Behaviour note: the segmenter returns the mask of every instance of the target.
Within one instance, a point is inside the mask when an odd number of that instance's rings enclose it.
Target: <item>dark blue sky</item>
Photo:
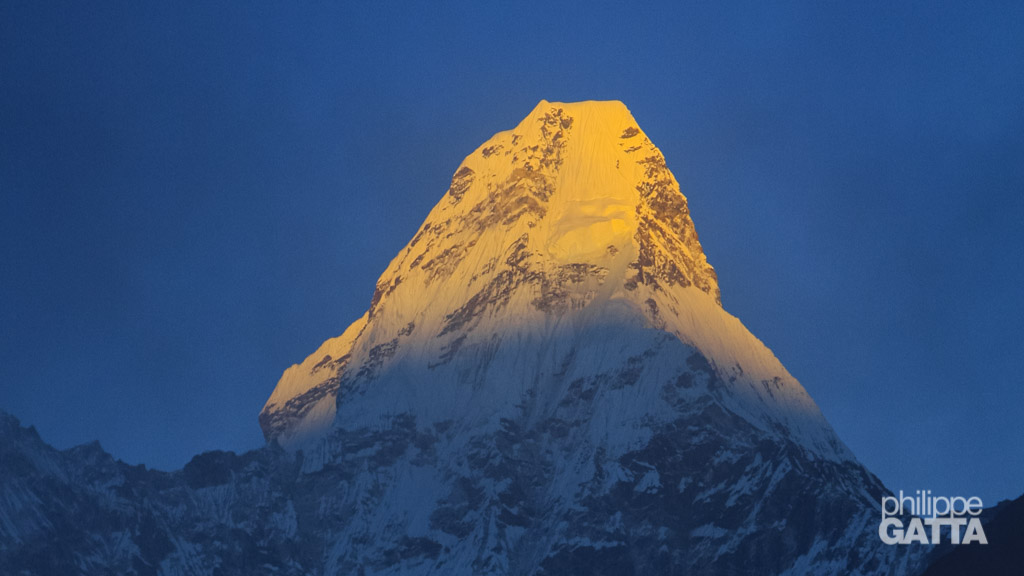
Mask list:
[[[496,131],[512,128],[540,100],[621,99],[666,156],[687,197],[706,252],[720,275],[724,305],[769,346],[811,393],[847,444],[891,488],[983,497],[987,503],[1024,493],[1024,304],[1024,6],[1020,3],[917,3],[820,2],[741,6],[611,3],[589,10],[541,4],[480,8],[469,3],[425,10],[389,4],[301,7],[286,3],[186,6],[0,3],[0,404],[60,448],[97,439],[119,459],[175,469],[203,449],[252,449],[263,442],[255,418],[281,373],[365,311],[377,277],[440,198],[460,160]]]

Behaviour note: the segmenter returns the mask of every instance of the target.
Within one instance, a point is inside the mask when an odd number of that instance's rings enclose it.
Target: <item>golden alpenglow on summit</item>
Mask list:
[[[770,573],[827,571],[859,552],[847,573],[884,575],[891,566],[916,562],[917,551],[883,545],[872,527],[884,486],[858,463],[802,387],[763,344],[722,307],[716,274],[703,253],[686,201],[663,156],[621,102],[541,103],[515,128],[495,134],[457,166],[450,185],[416,233],[380,276],[364,316],[305,360],[287,370],[259,417],[267,440],[301,453],[306,474],[343,472],[349,490],[332,505],[346,519],[330,558],[345,572],[357,571],[368,560],[401,549],[389,571],[441,570],[453,574],[517,574],[590,574],[613,567],[612,573],[672,573],[733,574],[753,562]]]
[[[462,346],[476,342],[480,333],[495,334],[549,325],[553,320],[583,321],[608,313],[673,333],[681,342],[693,345],[731,367],[739,363],[780,389],[769,396],[769,406],[777,394],[801,407],[801,428],[833,452],[831,430],[824,434],[817,408],[766,348],[720,307],[720,295],[714,270],[705,258],[686,202],[662,155],[621,102],[552,103],[542,100],[515,129],[498,133],[471,154],[457,167],[450,187],[412,239],[380,277],[366,316],[283,376],[260,416],[265,435],[288,446],[319,436],[334,421],[337,390],[360,372],[359,363],[379,364],[386,349],[390,361],[415,362],[434,371],[451,360]],[[760,397],[768,391],[743,392]]]

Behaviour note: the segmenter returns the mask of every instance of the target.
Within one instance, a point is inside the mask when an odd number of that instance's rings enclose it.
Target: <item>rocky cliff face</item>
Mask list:
[[[882,486],[843,445],[806,392],[764,345],[722,308],[717,279],[702,250],[687,204],[661,154],[620,102],[542,103],[514,129],[496,134],[459,165],[447,192],[379,280],[365,315],[301,363],[288,369],[259,416],[269,447],[243,456],[221,453],[200,455],[181,472],[167,474],[128,468],[98,451],[93,459],[43,448],[12,451],[18,464],[2,481],[18,504],[5,506],[3,566],[16,569],[46,560],[56,538],[72,541],[59,566],[173,574],[905,574],[919,561],[907,547],[885,547],[876,536]],[[71,519],[86,509],[108,524],[78,531]],[[9,427],[25,447],[38,441],[17,427]]]

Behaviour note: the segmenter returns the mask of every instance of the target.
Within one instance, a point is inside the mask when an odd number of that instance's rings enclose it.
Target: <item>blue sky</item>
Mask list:
[[[281,373],[366,310],[376,279],[441,196],[460,160],[495,132],[513,127],[540,100],[622,99],[664,155],[682,187],[710,261],[719,273],[724,305],[766,343],[810,392],[849,447],[891,488],[983,497],[987,503],[1024,493],[1024,385],[1024,262],[1024,9],[1020,3],[747,3],[604,3],[589,9],[563,4],[444,4],[442,8],[383,3],[300,6],[272,2],[183,6],[0,3],[0,404],[60,448],[97,439],[119,459],[175,469],[204,449],[250,449],[263,443],[255,418]]]

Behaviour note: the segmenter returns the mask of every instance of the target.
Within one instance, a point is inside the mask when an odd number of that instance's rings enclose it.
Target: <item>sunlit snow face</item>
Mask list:
[[[609,253],[615,253],[628,243],[635,230],[634,207],[621,203],[621,199],[609,198],[598,198],[589,200],[566,203],[553,216],[547,248],[550,255],[560,260],[573,262],[590,261]]]

